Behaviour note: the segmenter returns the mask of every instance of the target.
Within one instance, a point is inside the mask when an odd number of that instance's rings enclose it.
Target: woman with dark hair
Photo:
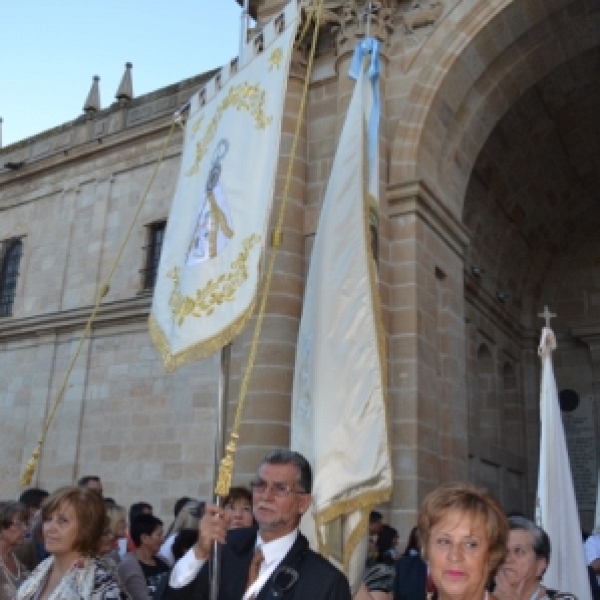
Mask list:
[[[130,535],[136,547],[135,552],[126,554],[122,559],[117,568],[119,576],[123,586],[132,600],[148,600],[152,598],[161,579],[161,575],[169,570],[168,564],[157,555],[163,541],[163,522],[152,514],[140,514],[130,523]]]
[[[41,563],[18,590],[18,600],[57,600],[68,597],[89,600],[126,600],[126,595],[122,593],[114,578],[105,568],[96,556],[106,521],[105,505],[102,496],[92,489],[73,487],[66,487],[60,489],[46,499],[42,506],[43,532],[44,544],[50,556]]]
[[[394,564],[396,559],[395,548],[398,541],[398,535],[397,530],[387,524],[382,524],[377,535],[377,539],[375,543],[375,555],[374,562],[367,567],[364,577],[364,582],[370,598],[374,600],[391,600],[393,591],[394,573]],[[355,596],[355,600],[360,600],[360,598],[366,598],[365,594]]]
[[[377,549],[377,557],[376,562],[393,566],[398,557],[397,553],[398,533],[396,529],[388,525],[383,524],[376,543]]]
[[[223,503],[224,509],[231,517],[229,529],[233,529],[245,527],[250,527],[254,524],[254,520],[252,510],[252,492],[247,488],[239,486],[240,487],[231,487],[228,494]]]
[[[409,538],[403,554],[405,556],[409,556],[420,555],[420,544],[418,534],[418,529],[415,525],[412,529],[409,535]]]
[[[396,563],[395,567],[394,592],[394,600],[422,600],[427,597],[427,594],[432,592],[432,583],[428,575],[428,569],[427,565],[421,556],[418,529],[415,525],[411,531],[409,538],[402,557]]]
[[[27,524],[28,511],[25,505],[19,502],[1,502],[0,507],[0,600],[13,600],[17,593],[17,589],[29,574],[27,569],[14,554],[14,549],[23,543]]]

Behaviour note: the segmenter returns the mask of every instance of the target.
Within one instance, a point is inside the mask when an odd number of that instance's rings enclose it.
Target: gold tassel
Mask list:
[[[234,459],[233,459],[236,449],[236,442],[239,437],[237,433],[232,432],[230,441],[226,447],[226,454],[221,461],[217,483],[215,489],[215,493],[217,496],[224,497],[228,496],[231,485],[234,465]]]
[[[277,228],[272,231],[271,242],[271,247],[276,248],[280,247],[283,241],[283,234],[281,230],[282,229]]]
[[[42,439],[39,439],[38,443],[26,465],[21,478],[21,486],[28,486],[31,484],[32,478],[37,466],[38,459],[41,453]]]

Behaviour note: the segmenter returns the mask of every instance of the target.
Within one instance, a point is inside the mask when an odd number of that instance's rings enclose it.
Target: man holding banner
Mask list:
[[[253,493],[253,511],[258,528],[245,528],[228,531],[228,517],[223,508],[215,505],[207,506],[199,527],[199,541],[174,567],[165,600],[209,600],[209,561],[213,541],[222,544],[221,582],[218,600],[266,600],[285,596],[286,600],[351,600],[350,588],[346,577],[328,561],[310,549],[307,540],[298,530],[300,520],[311,504],[312,472],[309,464],[300,453],[287,450],[275,450],[264,458],[251,485]]]

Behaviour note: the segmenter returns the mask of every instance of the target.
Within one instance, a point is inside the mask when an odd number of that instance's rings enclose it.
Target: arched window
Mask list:
[[[22,251],[23,245],[21,240],[13,238],[4,242],[0,248],[1,265],[0,276],[0,317],[11,316],[16,293],[20,262],[22,255]]]

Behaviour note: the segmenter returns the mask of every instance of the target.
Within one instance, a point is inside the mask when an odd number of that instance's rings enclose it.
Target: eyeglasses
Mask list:
[[[13,521],[12,521],[11,525],[17,527],[27,528],[27,523],[23,521],[17,520]]]
[[[270,484],[262,479],[257,479],[250,482],[250,486],[253,492],[263,494],[269,490],[275,497],[279,497],[281,498],[286,497],[293,493],[300,494],[305,494],[306,492],[294,489],[289,485],[283,482],[274,482]]]

